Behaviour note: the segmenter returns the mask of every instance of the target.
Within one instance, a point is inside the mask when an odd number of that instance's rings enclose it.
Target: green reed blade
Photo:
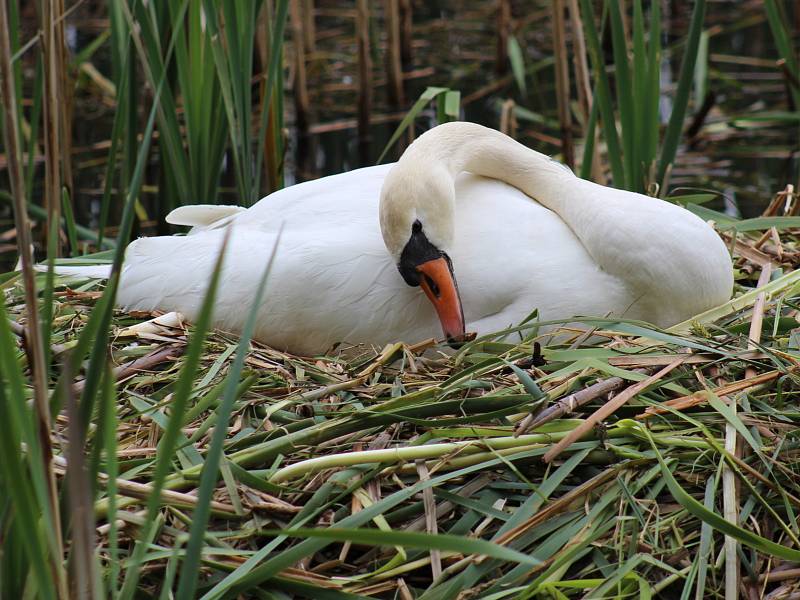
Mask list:
[[[262,299],[281,238],[281,231],[277,236],[268,261],[258,284],[237,348],[237,353],[228,373],[222,400],[217,411],[217,420],[202,471],[198,495],[198,504],[194,511],[189,541],[187,546],[176,593],[177,600],[188,600],[195,597],[203,538],[210,513],[210,504],[219,473],[220,463],[224,456],[223,447],[227,433],[229,420],[236,396],[245,359],[249,351],[250,343],[255,328]],[[180,426],[183,415],[174,421]]]
[[[137,588],[144,555],[147,548],[145,540],[152,539],[154,526],[160,505],[161,491],[174,459],[175,447],[183,425],[187,404],[195,381],[202,356],[206,335],[210,327],[229,238],[226,234],[214,267],[186,353],[186,359],[182,367],[171,402],[171,412],[166,429],[158,445],[155,472],[150,483],[152,490],[147,501],[145,526],[137,542],[129,563],[120,597],[124,599],[132,598]]]
[[[595,88],[595,102],[598,106],[601,120],[601,130],[606,141],[608,158],[614,186],[621,189],[625,189],[625,171],[622,160],[622,149],[620,148],[614,113],[611,101],[611,93],[597,30],[595,26],[594,15],[591,2],[587,0],[581,0],[581,12],[585,30],[587,45],[594,72]]]
[[[667,171],[675,159],[687,111],[694,70],[706,8],[706,0],[697,0],[694,5],[678,80],[678,84],[672,110],[662,144],[661,154],[658,167],[657,181],[664,188],[664,181]]]
[[[609,19],[611,28],[617,98],[622,137],[624,168],[624,185],[626,189],[635,190],[639,188],[634,176],[636,163],[638,159],[636,149],[635,112],[633,100],[633,93],[627,47],[628,45],[622,20],[620,4],[617,0],[609,0],[605,3],[609,10]]]

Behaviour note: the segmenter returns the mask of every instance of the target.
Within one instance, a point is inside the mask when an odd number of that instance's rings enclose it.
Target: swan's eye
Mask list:
[[[424,279],[428,287],[432,293],[436,298],[440,298],[441,292],[438,286],[434,280],[426,274],[423,274]]]

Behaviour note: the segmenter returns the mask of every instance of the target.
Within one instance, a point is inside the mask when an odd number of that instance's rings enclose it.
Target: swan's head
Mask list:
[[[383,184],[380,203],[380,225],[385,244],[407,285],[421,287],[436,310],[444,333],[449,342],[458,343],[464,341],[465,329],[463,313],[452,262],[449,256],[454,237],[455,194],[452,177],[445,170],[401,161],[391,170]]]

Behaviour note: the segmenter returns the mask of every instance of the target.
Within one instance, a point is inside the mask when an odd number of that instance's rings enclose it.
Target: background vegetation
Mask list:
[[[0,2],[0,65],[3,113],[0,256],[6,263],[0,333],[0,598],[132,597],[518,597],[793,597],[800,558],[796,467],[797,261],[800,94],[796,39],[800,14],[792,1],[676,2],[557,0],[536,2],[198,1],[34,2]],[[541,334],[535,314],[522,326],[470,344],[454,357],[421,356],[427,345],[337,350],[325,357],[298,358],[208,330],[215,278],[199,322],[137,325],[152,315],[117,315],[113,303],[125,246],[133,234],[164,232],[163,215],[180,204],[230,202],[248,205],[285,184],[396,157],[417,130],[456,117],[481,121],[559,158],[586,178],[671,199],[714,221],[731,247],[737,271],[737,299],[666,333],[635,322],[591,321],[601,344],[574,331],[566,344]],[[112,276],[104,286],[54,277],[55,262],[113,264]],[[32,261],[47,261],[49,272],[34,274]],[[579,409],[579,419],[567,419],[567,404]]]

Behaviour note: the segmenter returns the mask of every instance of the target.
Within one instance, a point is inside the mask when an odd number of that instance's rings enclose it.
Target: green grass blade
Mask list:
[[[268,70],[266,82],[262,89],[263,97],[258,132],[254,189],[256,193],[260,193],[261,186],[260,181],[264,159],[265,146],[270,110],[274,100],[278,104],[283,94],[274,94],[276,88],[281,89],[282,78],[278,76],[283,54],[282,53],[283,38],[288,11],[288,0],[278,0],[276,6],[270,38],[270,49]],[[281,119],[281,123],[275,128],[276,141],[280,141],[283,110],[274,110],[275,114]]]
[[[152,488],[147,504],[146,526],[138,540],[128,567],[120,597],[124,599],[132,598],[136,590],[146,546],[144,541],[153,538],[153,527],[159,507],[161,491],[172,464],[177,440],[184,422],[186,408],[198,370],[207,333],[210,327],[215,302],[228,242],[228,237],[226,236],[212,273],[186,354],[186,358],[177,382],[171,404],[171,413],[167,427],[158,445],[155,472],[150,484]]]
[[[36,66],[33,93],[33,102],[30,120],[30,133],[28,137],[28,162],[26,166],[25,179],[26,201],[29,206],[32,206],[33,189],[33,180],[35,172],[36,161],[36,157],[38,146],[37,142],[42,112],[42,101],[44,84],[43,81],[43,64],[41,54],[36,61]]]
[[[523,53],[519,43],[516,37],[512,35],[508,40],[508,55],[515,81],[522,96],[525,97],[527,93],[525,78],[525,66]]]
[[[630,69],[628,58],[627,45],[620,7],[620,3],[616,0],[608,0],[606,4],[609,8],[609,19],[611,28],[615,73],[615,78],[623,147],[624,171],[624,185],[626,189],[637,191],[641,187],[636,178],[636,166],[638,158],[635,146],[637,142],[635,124],[636,109],[634,108]],[[638,3],[634,0],[634,6]]]
[[[136,166],[130,182],[113,258],[111,274],[103,298],[103,309],[96,319],[96,324],[94,328],[87,326],[82,333],[79,343],[71,354],[70,365],[65,371],[67,375],[66,381],[71,381],[90,344],[92,351],[86,373],[85,384],[81,400],[81,420],[84,428],[88,427],[106,359],[107,346],[114,301],[125,252],[132,228],[135,211],[135,204],[142,185],[156,118],[160,110],[161,93],[165,87],[167,70],[163,70],[154,94],[153,102],[137,157]],[[173,44],[180,30],[188,0],[184,0],[183,8],[174,24],[173,34],[166,56],[171,56]],[[90,322],[95,319],[96,308],[90,318]]]
[[[71,202],[67,188],[62,188],[62,211],[64,214],[64,220],[66,227],[70,248],[70,252],[71,256],[76,256],[80,253],[79,248],[77,231]]]
[[[765,0],[764,5],[772,35],[772,39],[789,72],[794,75],[795,81],[800,80],[800,69],[798,65],[796,54],[796,43],[792,43],[792,35],[787,25],[790,21],[787,18],[782,9],[781,3],[777,0]],[[800,89],[790,83],[789,85],[796,109],[800,107]]]
[[[589,119],[586,130],[586,135],[584,145],[584,149],[579,176],[580,178],[588,180],[591,178],[592,168],[592,161],[594,153],[595,143],[595,133],[597,124],[598,112],[597,92],[595,90]]]
[[[195,597],[201,550],[210,510],[210,503],[219,474],[220,463],[223,457],[223,447],[227,433],[229,418],[236,396],[244,361],[249,351],[250,342],[256,323],[258,312],[281,236],[279,231],[269,260],[259,282],[247,320],[243,328],[239,342],[236,356],[227,376],[225,389],[217,413],[217,421],[202,472],[198,496],[198,504],[194,512],[190,534],[176,594],[177,600],[188,600]]]
[[[625,188],[625,172],[622,160],[622,150],[620,146],[612,104],[610,88],[598,34],[594,20],[594,14],[590,0],[581,0],[581,10],[588,50],[594,72],[595,88],[595,102],[598,106],[601,120],[601,130],[606,141],[608,158],[614,186],[623,189]]]
[[[55,598],[56,583],[50,570],[53,548],[48,548],[42,536],[44,531],[52,531],[53,524],[41,454],[24,391],[23,377],[16,355],[16,345],[11,334],[4,303],[0,303],[0,487],[11,501],[11,515],[17,532],[25,534],[18,536],[38,584],[38,591],[43,598]],[[28,447],[27,457],[22,450],[23,441]]]
[[[711,526],[718,532],[734,538],[743,544],[753,548],[762,553],[795,562],[800,561],[800,550],[781,545],[736,525],[728,521],[696,500],[680,486],[658,450],[650,433],[646,428],[642,428],[642,432],[649,440],[661,467],[662,473],[670,492],[677,502],[683,506],[688,512]]]
[[[316,538],[338,541],[347,541],[378,546],[399,546],[426,550],[431,549],[481,555],[505,561],[531,566],[540,566],[541,561],[522,553],[485,540],[445,534],[434,535],[425,533],[360,529],[349,529],[332,527],[323,529],[294,529],[288,532],[280,530],[264,531],[264,535],[287,535],[291,537]]]
[[[694,73],[694,105],[698,107],[702,106],[706,96],[708,88],[709,55],[709,44],[710,36],[708,31],[702,31],[698,47],[698,55],[695,66]]]
[[[679,76],[677,89],[669,121],[662,144],[662,149],[658,168],[657,181],[663,189],[667,171],[675,158],[687,111],[694,70],[706,8],[706,0],[696,0],[694,5]]]
[[[120,564],[121,557],[119,549],[118,528],[116,520],[117,505],[116,500],[118,470],[117,445],[118,420],[117,413],[117,398],[113,374],[108,367],[105,372],[99,419],[102,445],[105,457],[105,470],[108,480],[106,487],[106,493],[109,503],[107,516],[109,525],[108,542],[109,566],[108,587],[109,597],[117,598]],[[95,482],[99,471],[99,460],[93,465],[91,474]]]
[[[117,108],[113,118],[108,159],[105,167],[103,192],[100,205],[100,214],[97,235],[97,244],[102,247],[103,236],[107,225],[111,206],[111,200],[115,169],[119,150],[119,144],[123,137],[126,127],[130,127],[130,97],[129,93],[131,74],[132,61],[129,50],[129,40],[127,24],[121,10],[121,3],[112,3],[109,7],[112,35],[112,61],[116,68],[114,69],[117,98]],[[127,170],[124,165],[129,161],[124,155],[121,180],[126,180]],[[133,131],[129,137],[135,137],[135,131]],[[120,188],[124,184],[120,180]],[[127,150],[128,144],[123,147]]]
[[[162,89],[159,93],[159,102],[155,103],[159,127],[160,141],[164,148],[161,155],[169,166],[168,175],[174,180],[180,204],[186,204],[195,201],[193,181],[180,132],[180,126],[177,119],[177,107],[170,87],[159,84],[169,75],[168,65],[172,53],[169,49],[163,59],[159,42],[160,32],[154,18],[151,13],[152,4],[135,2],[133,6],[134,14],[132,14],[126,3],[121,3],[136,48],[146,75],[152,87]],[[183,19],[173,21],[170,48],[173,44],[183,25]],[[185,13],[185,1],[182,6],[181,15]]]
[[[49,220],[50,229],[47,242],[47,271],[45,277],[45,282],[42,294],[41,327],[43,343],[43,349],[45,356],[44,364],[49,372],[50,369],[52,351],[50,342],[52,334],[53,304],[54,290],[54,267],[57,250],[57,240],[59,233],[59,229],[55,220]]]
[[[657,157],[660,127],[660,116],[659,105],[661,92],[660,85],[661,63],[661,10],[660,3],[654,1],[651,5],[649,40],[647,51],[647,80],[643,96],[644,114],[643,118],[644,128],[642,135],[642,158],[649,181],[652,176],[650,168],[654,168]]]
[[[457,90],[451,90],[446,92],[444,98],[444,112],[447,119],[452,121],[460,119],[460,105],[461,93]]]
[[[428,87],[420,96],[402,120],[390,138],[378,159],[377,163],[380,164],[388,152],[401,136],[413,123],[416,117],[420,114],[427,104],[441,94],[448,92],[448,88],[436,87]]]

